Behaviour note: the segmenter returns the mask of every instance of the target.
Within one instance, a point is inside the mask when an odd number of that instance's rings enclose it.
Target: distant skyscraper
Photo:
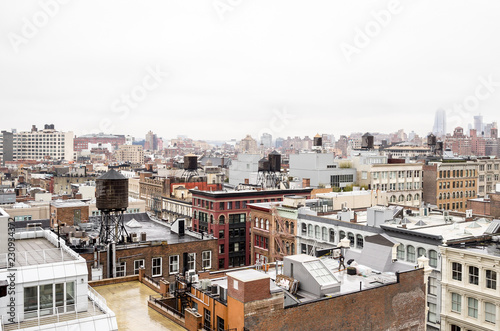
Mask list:
[[[275,146],[277,148],[279,148],[283,146],[284,138],[279,137],[279,138],[276,139]]]
[[[483,116],[481,115],[476,115],[478,116],[474,116],[474,129],[475,129],[478,136],[482,136],[484,131],[483,122]]]
[[[441,109],[438,109],[435,114],[435,119],[433,128],[432,133],[437,137],[442,137],[446,135],[446,115],[445,110]]]
[[[261,137],[261,144],[264,146],[262,147],[268,148],[272,147],[272,135],[268,133],[263,133]]]
[[[150,150],[154,151],[158,150],[158,143],[157,139],[158,139],[157,135],[155,134],[151,131],[149,131],[146,135],[145,143],[144,148],[146,150]]]

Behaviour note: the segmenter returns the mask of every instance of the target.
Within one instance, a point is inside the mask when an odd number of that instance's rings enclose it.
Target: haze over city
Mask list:
[[[33,123],[53,123],[62,130],[73,130],[77,135],[93,132],[127,133],[141,138],[150,129],[166,139],[182,134],[197,139],[241,139],[248,133],[255,137],[266,131],[277,137],[313,135],[318,131],[338,135],[354,132],[394,132],[401,128],[424,136],[431,131],[435,110],[444,108],[448,116],[447,131],[451,133],[456,125],[467,127],[474,115],[483,115],[485,122],[494,122],[500,106],[499,73],[500,45],[493,38],[500,29],[500,22],[497,18],[500,3],[493,1],[439,1],[400,2],[371,1],[342,3],[327,1],[235,1],[228,4],[224,1],[146,1],[111,1],[61,2],[58,7],[44,7],[37,1],[5,1],[0,4],[0,109],[4,115],[2,129],[28,130]]]

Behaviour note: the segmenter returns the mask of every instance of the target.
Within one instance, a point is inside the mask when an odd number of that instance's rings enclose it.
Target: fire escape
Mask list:
[[[272,256],[274,260],[283,260],[283,257],[290,254],[295,254],[292,250],[291,244],[295,242],[295,237],[293,223],[289,221],[285,218],[281,217],[278,210],[275,205],[272,209],[272,213],[274,221],[274,225],[272,233],[274,238],[274,251],[272,252]]]

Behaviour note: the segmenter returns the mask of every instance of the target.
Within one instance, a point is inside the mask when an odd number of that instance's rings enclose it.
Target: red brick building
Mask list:
[[[251,191],[252,190],[226,192],[222,191],[211,191],[190,190],[192,194],[192,205],[193,213],[192,226],[194,231],[211,233],[218,239],[219,247],[219,258],[218,265],[219,269],[248,265],[251,265],[251,245],[250,230],[251,226],[250,209],[247,204],[253,203],[283,201],[284,196],[290,195],[310,197],[312,189],[271,190]]]

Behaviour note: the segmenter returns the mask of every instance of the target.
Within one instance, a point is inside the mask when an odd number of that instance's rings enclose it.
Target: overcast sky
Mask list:
[[[96,0],[48,0],[34,1],[2,0],[0,4],[0,91],[1,129],[29,130],[32,124],[54,123],[59,130],[73,130],[77,135],[89,132],[123,133],[143,138],[149,129],[167,139],[182,134],[198,139],[241,139],[248,133],[255,137],[266,130],[275,137],[314,135],[318,132],[339,135],[356,131],[393,132],[401,128],[424,135],[432,129],[435,111],[439,108],[447,109],[449,132],[457,125],[467,127],[473,116],[482,113],[485,122],[497,121],[500,107],[500,30],[500,1],[374,1],[290,0],[160,0],[156,1]]]

